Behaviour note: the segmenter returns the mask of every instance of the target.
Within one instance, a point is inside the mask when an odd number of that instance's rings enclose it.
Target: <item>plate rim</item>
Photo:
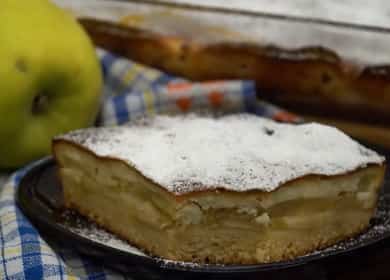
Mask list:
[[[338,249],[327,251],[320,250],[314,253],[300,256],[291,260],[276,262],[257,264],[234,264],[230,265],[216,264],[195,264],[187,262],[178,262],[161,258],[149,256],[144,256],[136,254],[103,244],[71,231],[64,226],[57,222],[53,222],[54,217],[47,218],[47,215],[36,215],[37,210],[35,206],[42,208],[50,208],[48,205],[44,206],[38,204],[45,204],[34,195],[32,198],[27,196],[33,192],[37,192],[34,188],[36,183],[30,181],[33,179],[37,180],[37,176],[41,174],[43,170],[51,166],[57,166],[53,157],[48,157],[37,164],[27,171],[22,177],[17,187],[16,196],[16,201],[17,205],[32,225],[34,227],[39,229],[43,226],[55,231],[61,235],[88,246],[96,248],[105,254],[110,253],[122,258],[131,259],[135,266],[141,262],[145,265],[151,265],[158,269],[199,273],[244,273],[270,271],[280,269],[284,269],[301,266],[310,263],[331,257],[345,255],[357,250],[371,246],[390,237],[390,231],[371,239],[364,243],[359,243],[344,249]],[[80,252],[76,246],[74,249]],[[379,195],[387,195],[383,193]]]

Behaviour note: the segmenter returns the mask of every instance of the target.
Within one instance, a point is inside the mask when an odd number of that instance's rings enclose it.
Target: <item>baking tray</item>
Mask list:
[[[301,5],[276,1],[268,5],[254,4],[250,1],[225,3],[226,1],[164,0],[125,0],[91,0],[87,1],[71,0],[53,0],[59,5],[76,16],[96,45],[133,61],[162,70],[166,73],[196,81],[228,79],[253,80],[256,84],[257,97],[302,116],[305,120],[319,122],[337,127],[350,135],[390,148],[390,53],[388,49],[390,42],[390,23],[384,5],[365,6],[361,3],[326,1],[310,5],[301,1]],[[289,12],[296,5],[295,11],[303,10],[297,14]]]
[[[49,243],[54,242],[73,248],[103,264],[128,274],[136,279],[245,279],[260,279],[265,276],[269,279],[280,279],[284,277],[291,279],[347,279],[359,277],[371,270],[370,278],[376,273],[380,273],[380,263],[382,262],[386,272],[387,260],[390,254],[390,202],[390,192],[389,169],[386,176],[385,186],[381,194],[377,214],[372,220],[368,230],[355,238],[337,244],[328,248],[288,261],[251,265],[232,265],[196,264],[171,261],[148,256],[101,229],[76,213],[63,211],[62,189],[56,173],[57,165],[51,157],[31,170],[22,178],[17,194],[17,202],[23,212],[39,230],[43,236]],[[370,146],[389,158],[390,152],[379,148]],[[372,279],[389,279],[390,273],[381,278],[375,277]],[[380,254],[385,257],[379,259]]]

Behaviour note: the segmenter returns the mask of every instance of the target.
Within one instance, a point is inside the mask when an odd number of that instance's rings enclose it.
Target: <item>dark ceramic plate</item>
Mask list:
[[[386,240],[390,235],[390,194],[386,195],[390,185],[387,178],[379,204],[377,216],[373,218],[370,228],[366,232],[355,238],[335,245],[326,249],[288,261],[265,264],[251,265],[205,265],[167,261],[143,255],[139,255],[130,251],[115,248],[99,238],[107,238],[108,233],[96,234],[91,238],[77,230],[84,229],[86,233],[92,228],[98,232],[102,230],[75,213],[64,213],[62,205],[62,190],[56,174],[56,164],[52,159],[48,159],[28,172],[23,178],[19,187],[17,197],[18,203],[23,212],[40,231],[43,236],[50,242],[56,242],[74,248],[80,252],[93,258],[97,261],[131,275],[136,279],[261,279],[265,277],[269,279],[351,279],[361,275],[372,267],[370,263],[375,259],[375,273],[379,273],[378,266],[382,260],[377,258],[381,253],[387,261],[383,263],[386,267],[390,252],[390,241]],[[387,156],[389,152],[381,150],[381,153]],[[390,275],[385,279],[390,279]]]

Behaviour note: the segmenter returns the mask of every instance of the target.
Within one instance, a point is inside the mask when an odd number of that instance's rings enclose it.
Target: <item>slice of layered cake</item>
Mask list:
[[[367,227],[376,207],[378,193],[384,177],[384,158],[359,144],[335,128],[316,124],[291,125],[278,123],[251,115],[233,115],[216,119],[196,116],[178,117],[161,116],[131,125],[111,128],[94,128],[76,131],[55,138],[53,142],[53,152],[59,167],[59,173],[63,188],[66,207],[77,211],[151,255],[182,261],[220,263],[260,263],[289,259],[332,244],[340,240],[356,235]]]

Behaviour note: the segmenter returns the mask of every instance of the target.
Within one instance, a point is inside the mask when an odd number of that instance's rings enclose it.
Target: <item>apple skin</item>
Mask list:
[[[47,0],[30,0],[26,1],[8,0],[2,0],[0,11],[0,163],[0,169],[18,167],[50,153],[53,136],[72,130],[92,125],[96,117],[99,107],[101,98],[102,78],[101,68],[94,47],[89,38],[81,27],[73,17]]]

